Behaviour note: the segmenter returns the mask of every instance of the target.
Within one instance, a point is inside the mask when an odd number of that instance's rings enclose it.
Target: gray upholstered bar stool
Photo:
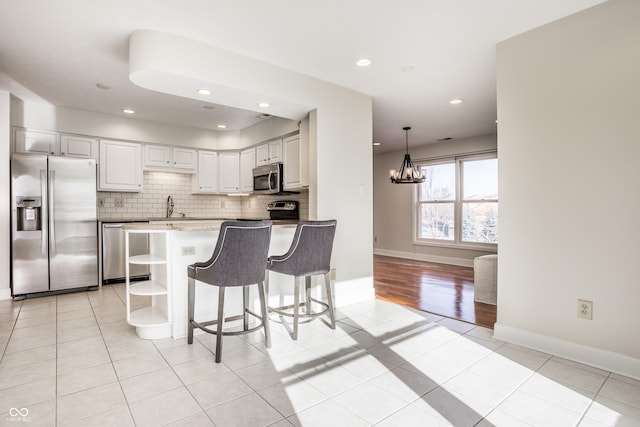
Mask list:
[[[188,343],[192,345],[194,326],[216,336],[215,363],[221,362],[222,335],[237,335],[252,332],[264,327],[265,345],[268,349],[271,345],[268,315],[265,294],[265,278],[268,252],[271,235],[271,221],[262,221],[238,222],[228,221],[222,223],[216,246],[209,261],[195,263],[187,267],[188,279]],[[195,302],[195,281],[218,286],[218,307],[216,321],[197,323],[194,318]],[[224,319],[224,302],[226,287],[243,287],[243,331],[223,331],[225,320],[236,320],[241,317]],[[256,314],[249,309],[249,285],[257,285],[261,308],[261,314]],[[249,328],[249,314],[261,320],[256,327]],[[211,324],[217,325],[215,330],[207,328]],[[199,304],[207,302],[198,300]]]
[[[331,323],[331,328],[335,330],[335,320],[333,300],[330,281],[330,262],[337,221],[332,219],[325,221],[300,221],[297,226],[292,243],[286,254],[269,257],[267,269],[271,271],[294,276],[294,290],[293,313],[283,308],[269,308],[269,310],[287,316],[293,317],[293,339],[296,340],[298,335],[298,325],[300,317],[316,317],[328,312]],[[327,303],[311,297],[311,276],[324,275],[325,286],[327,298]],[[304,279],[305,283],[305,302],[300,303],[300,283]],[[319,311],[313,311],[311,305],[312,301],[324,308]],[[305,312],[300,314],[300,306],[305,306]]]

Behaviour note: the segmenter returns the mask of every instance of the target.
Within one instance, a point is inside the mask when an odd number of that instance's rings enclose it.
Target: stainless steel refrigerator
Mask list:
[[[11,290],[14,297],[37,293],[90,287],[98,285],[97,231],[96,212],[96,160],[63,157],[15,154],[11,160],[12,247],[12,273]]]

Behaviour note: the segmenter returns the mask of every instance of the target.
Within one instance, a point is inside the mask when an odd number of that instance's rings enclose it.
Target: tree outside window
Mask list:
[[[420,185],[417,192],[417,241],[426,243],[430,241],[464,245],[494,245],[498,243],[498,198],[497,159],[495,155],[473,156],[436,162],[421,163],[420,167],[426,178],[425,182]]]

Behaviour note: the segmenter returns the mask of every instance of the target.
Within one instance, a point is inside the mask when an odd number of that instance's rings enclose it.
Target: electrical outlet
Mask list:
[[[221,209],[225,209],[225,201],[221,201],[220,203],[220,207]]]
[[[118,198],[114,199],[114,206],[117,208],[123,208],[124,206],[124,199],[122,198]]]
[[[186,255],[195,255],[195,247],[191,246],[192,247],[181,247],[181,255],[185,256]]]
[[[578,306],[577,317],[589,320],[592,320],[593,314],[593,302],[591,301],[586,300],[578,299]]]
[[[330,271],[330,280],[336,280],[336,270],[335,268],[331,268]]]

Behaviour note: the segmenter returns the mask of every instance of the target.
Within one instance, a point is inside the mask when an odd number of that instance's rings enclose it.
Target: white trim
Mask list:
[[[449,257],[445,257],[433,255],[420,254],[409,252],[404,252],[381,249],[374,249],[374,254],[407,259],[423,261],[467,267],[473,267],[473,259],[468,259]]]
[[[11,298],[11,289],[9,288],[3,288],[5,289],[0,289],[0,300],[10,300]]]
[[[621,354],[564,340],[559,338],[499,323],[495,323],[494,328],[494,338],[516,344],[598,368],[632,378],[640,380],[640,360]]]

